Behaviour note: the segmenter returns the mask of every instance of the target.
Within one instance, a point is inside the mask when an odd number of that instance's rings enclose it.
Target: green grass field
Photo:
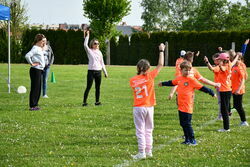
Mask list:
[[[175,100],[166,100],[170,89],[166,87],[160,88],[156,87],[157,104],[155,108],[155,120],[153,158],[140,161],[132,161],[131,154],[137,154],[137,144],[132,112],[132,92],[129,86],[129,79],[136,74],[136,68],[129,66],[108,66],[109,79],[103,78],[101,88],[101,98],[102,106],[94,107],[94,84],[91,90],[88,101],[89,107],[82,107],[82,98],[86,83],[87,65],[53,65],[51,71],[55,72],[56,83],[48,82],[48,99],[41,98],[39,102],[41,111],[30,111],[28,106],[30,85],[29,72],[29,65],[19,64],[12,65],[11,72],[12,89],[10,94],[6,93],[8,89],[5,79],[7,75],[7,64],[0,64],[0,167],[22,167],[26,166],[39,167],[68,167],[75,166],[79,167],[104,166],[136,166],[153,167],[157,166],[174,167],[250,167],[250,127],[239,127],[240,120],[238,115],[235,111],[230,119],[231,133],[220,133],[216,130],[222,128],[222,121],[215,121],[218,111],[217,100],[206,94],[196,91],[194,112],[192,124],[199,145],[193,147],[180,144],[183,132],[179,124]],[[173,79],[174,67],[165,67],[160,73],[155,82]],[[246,83],[247,92],[244,96],[244,105],[248,121],[250,113],[250,79]],[[209,79],[213,80],[213,73],[206,68],[198,68],[201,74]],[[25,94],[17,94],[14,89],[23,84],[29,91]]]

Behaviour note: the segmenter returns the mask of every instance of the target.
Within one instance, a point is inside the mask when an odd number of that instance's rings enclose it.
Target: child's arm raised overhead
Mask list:
[[[165,46],[162,42],[159,46],[159,57],[158,64],[156,68],[159,72],[162,68],[164,64],[164,54]]]
[[[204,61],[209,69],[209,70],[213,71],[213,68],[208,59],[205,55],[204,57]]]

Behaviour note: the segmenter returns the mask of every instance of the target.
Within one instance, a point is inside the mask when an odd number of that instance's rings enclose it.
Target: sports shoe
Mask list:
[[[32,111],[36,111],[41,109],[38,107],[32,107],[28,110]]]
[[[248,126],[250,125],[246,122],[248,121],[244,121],[240,123],[240,126]]]
[[[225,130],[227,129],[219,129],[218,132],[230,132],[230,129]]]
[[[186,140],[180,144],[184,144],[189,145],[190,143],[190,141],[189,140]]]
[[[191,140],[189,144],[190,146],[194,146],[198,145],[195,139],[194,139],[192,140]]]
[[[46,95],[44,95],[43,98],[50,98]]]
[[[83,103],[82,106],[87,106],[88,104],[87,103]]]
[[[132,155],[132,158],[135,160],[146,159],[146,154],[144,153],[139,152],[138,154],[134,155]]]
[[[96,102],[95,105],[97,106],[102,105],[101,102]]]
[[[153,157],[152,151],[148,152],[146,152],[146,157],[151,158]]]

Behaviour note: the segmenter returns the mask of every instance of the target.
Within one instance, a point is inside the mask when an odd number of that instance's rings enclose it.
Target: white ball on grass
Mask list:
[[[22,86],[19,86],[17,89],[17,93],[22,94],[27,92],[27,91],[26,87]]]

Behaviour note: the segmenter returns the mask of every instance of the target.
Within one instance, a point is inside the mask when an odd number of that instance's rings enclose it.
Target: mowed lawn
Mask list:
[[[167,100],[170,87],[158,88],[157,82],[173,79],[174,73],[174,67],[164,67],[155,81],[157,104],[155,108],[155,120],[153,158],[139,161],[133,161],[130,156],[137,153],[137,143],[132,112],[132,92],[129,86],[129,79],[136,74],[136,66],[107,66],[109,78],[103,78],[101,88],[101,98],[102,106],[94,107],[94,84],[90,92],[87,107],[82,107],[82,96],[86,85],[87,65],[53,65],[51,71],[55,73],[56,83],[48,82],[48,99],[41,98],[39,102],[41,111],[30,111],[28,106],[30,86],[29,71],[29,64],[12,64],[11,69],[11,81],[12,85],[11,94],[7,93],[8,88],[5,80],[7,76],[7,64],[0,64],[0,167],[7,167],[68,167],[75,166],[79,167],[104,166],[139,166],[152,167],[156,166],[185,167],[250,167],[250,127],[239,127],[240,120],[237,111],[230,118],[231,133],[220,133],[216,131],[222,127],[222,121],[216,121],[218,110],[217,99],[196,90],[194,111],[192,124],[198,144],[197,146],[191,146],[181,145],[183,132],[179,124],[177,108],[175,100]],[[246,93],[244,97],[244,106],[249,123],[250,121],[250,79],[246,83]],[[204,67],[198,69],[203,76],[213,80],[213,73]],[[23,84],[29,91],[25,94],[17,94],[14,89]]]

